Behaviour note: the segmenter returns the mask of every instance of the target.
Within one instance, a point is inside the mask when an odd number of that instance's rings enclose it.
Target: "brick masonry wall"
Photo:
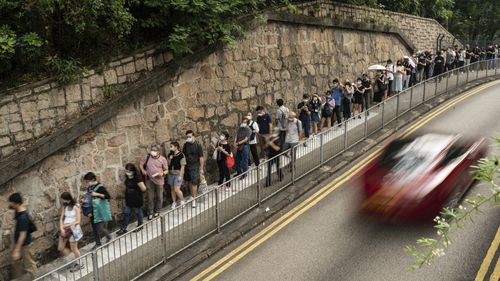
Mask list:
[[[99,105],[111,94],[140,78],[142,73],[147,73],[171,60],[172,56],[168,53],[160,53],[152,49],[143,52],[139,52],[134,55],[113,61],[106,65],[103,70],[98,73],[94,70],[90,70],[79,82],[64,87],[60,86],[52,79],[7,90],[0,93],[0,159],[4,159],[20,151],[24,150],[36,140],[51,133],[67,120],[76,118],[90,108]]]
[[[454,36],[434,19],[420,17],[406,14],[371,8],[340,3],[324,0],[310,1],[297,5],[301,14],[318,17],[327,17],[340,20],[347,20],[357,22],[373,23],[381,25],[393,26],[401,29],[416,47],[418,51],[430,51],[435,52],[437,45],[437,39],[439,34],[445,35],[440,46],[446,48],[454,44],[461,45],[460,41],[454,40]]]

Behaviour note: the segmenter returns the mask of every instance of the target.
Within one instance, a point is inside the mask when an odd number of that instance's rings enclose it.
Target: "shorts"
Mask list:
[[[181,176],[179,175],[170,175],[169,173],[167,180],[168,185],[171,187],[181,187],[183,180]]]
[[[320,119],[319,112],[312,112],[311,115],[311,122],[315,123],[319,123],[320,121]]]
[[[189,182],[190,182],[194,185],[199,185],[200,181],[200,172],[199,167],[189,167],[191,168],[186,168],[184,175],[184,181]]]

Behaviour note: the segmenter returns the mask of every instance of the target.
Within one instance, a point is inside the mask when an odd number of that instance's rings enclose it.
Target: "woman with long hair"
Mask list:
[[[131,163],[127,163],[125,166],[125,172],[126,176],[125,181],[125,205],[123,209],[123,220],[121,229],[116,234],[121,235],[127,232],[127,228],[130,221],[131,213],[134,212],[136,216],[138,223],[137,227],[140,227],[143,223],[143,217],[144,217],[142,208],[143,206],[143,194],[146,190],[146,187],[143,181],[139,169],[135,165]]]
[[[80,257],[80,252],[78,248],[78,240],[80,240],[82,236],[82,231],[80,226],[81,222],[81,211],[79,205],[76,204],[76,201],[69,192],[63,192],[60,197],[60,200],[63,206],[61,211],[59,227],[60,227],[60,233],[58,245],[58,249],[65,258],[69,255],[70,251],[74,254],[75,258]],[[79,270],[84,266],[77,263],[75,263],[71,266],[70,271],[74,272]],[[70,250],[65,247],[69,240]]]
[[[171,190],[171,195],[173,202],[170,208],[174,209],[178,206],[185,206],[184,197],[181,189],[183,181],[185,169],[186,164],[187,164],[185,155],[182,153],[180,145],[178,142],[172,142],[170,145],[170,152],[168,156],[167,155],[169,165],[168,168],[168,180],[167,180]],[[177,203],[177,199],[179,199],[179,203]]]

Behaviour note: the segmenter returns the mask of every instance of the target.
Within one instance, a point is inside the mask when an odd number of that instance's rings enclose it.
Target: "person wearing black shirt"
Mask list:
[[[419,83],[423,81],[424,79],[424,70],[426,67],[426,61],[425,56],[424,54],[420,54],[418,57],[417,67],[416,78],[416,82]]]
[[[186,159],[186,164],[184,176],[184,181],[188,183],[190,191],[192,198],[196,198],[198,193],[198,187],[200,183],[201,176],[205,175],[204,174],[204,162],[203,151],[201,146],[195,139],[193,130],[187,130],[186,133],[187,140],[184,144],[182,151]],[[192,204],[192,208],[196,208],[196,202],[194,199],[191,204]]]
[[[137,227],[140,227],[143,223],[143,219],[144,217],[142,208],[143,206],[143,194],[146,190],[146,187],[138,170],[136,166],[131,163],[125,164],[125,172],[126,176],[124,184],[125,184],[125,205],[123,209],[123,220],[121,228],[116,234],[121,235],[127,232],[127,228],[130,221],[131,213],[134,212],[138,222]]]
[[[88,188],[87,192],[91,194],[93,201],[94,199],[109,200],[110,196],[106,189],[97,179],[96,174],[89,172],[84,175],[83,179]],[[101,246],[101,234],[105,235],[108,243],[112,238],[107,227],[107,222],[100,220],[102,218],[96,218],[93,214],[93,212],[89,214],[90,218],[95,241],[96,245],[92,248],[95,249]]]
[[[270,134],[271,133],[273,124],[272,125],[272,120],[271,116],[267,113],[266,114],[265,110],[263,106],[257,106],[256,108],[257,116],[256,121],[258,125],[259,129],[259,133],[257,134],[258,140],[259,145],[260,143],[260,153],[261,157],[265,157],[265,140]]]
[[[434,67],[433,76],[437,76],[443,73],[444,72],[444,68],[445,60],[443,56],[441,51],[440,50],[437,54],[436,58],[434,60]]]
[[[230,174],[230,170],[227,166],[227,157],[232,157],[232,153],[231,148],[228,142],[229,136],[229,132],[223,132],[220,136],[217,146],[215,146],[211,143],[212,147],[214,151],[213,157],[217,162],[219,172],[219,176],[218,185],[226,183],[226,190],[229,190],[230,186],[230,180],[231,176]]]
[[[363,110],[367,110],[371,104],[371,103],[373,100],[373,92],[372,83],[369,77],[368,78],[368,74],[364,73],[362,76],[362,87],[363,85],[365,91],[363,95],[364,101],[363,106]]]
[[[266,140],[266,146],[268,153],[268,159],[272,159],[267,163],[267,173],[266,182],[265,186],[268,187],[272,185],[272,175],[273,173],[272,168],[274,164],[275,166],[279,181],[281,182],[283,178],[283,174],[280,165],[280,156],[277,156],[280,154],[281,150],[279,136],[279,130],[276,130],[276,132],[269,136]]]
[[[31,233],[33,230],[33,224],[30,219],[27,209],[23,203],[23,199],[20,193],[14,193],[9,196],[9,209],[15,210],[15,214],[14,218],[16,222],[14,233],[14,248],[12,254],[12,261],[14,279],[21,277],[24,273],[24,271],[27,271],[32,279],[36,279],[37,269],[36,264],[30,252],[30,245],[32,241]]]
[[[298,104],[297,108],[299,112],[299,119],[302,123],[304,134],[306,138],[309,138],[311,129],[311,118],[310,103],[310,99],[308,94],[304,94],[303,96],[303,100]]]
[[[354,116],[362,112],[363,98],[364,93],[365,95],[365,89],[362,84],[362,79],[358,77],[355,87],[354,97],[353,106],[353,112]],[[358,115],[358,118],[361,119],[361,115]]]
[[[424,79],[428,79],[432,77],[433,75],[433,68],[434,62],[432,58],[432,54],[428,51],[426,51],[425,54],[426,66],[424,70]]]

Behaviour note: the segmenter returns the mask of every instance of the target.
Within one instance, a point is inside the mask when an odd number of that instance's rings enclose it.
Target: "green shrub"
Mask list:
[[[82,75],[84,71],[79,60],[71,58],[67,59],[62,59],[56,56],[51,56],[47,58],[47,65],[52,72],[57,76],[58,81],[60,85],[66,85],[77,82]]]

